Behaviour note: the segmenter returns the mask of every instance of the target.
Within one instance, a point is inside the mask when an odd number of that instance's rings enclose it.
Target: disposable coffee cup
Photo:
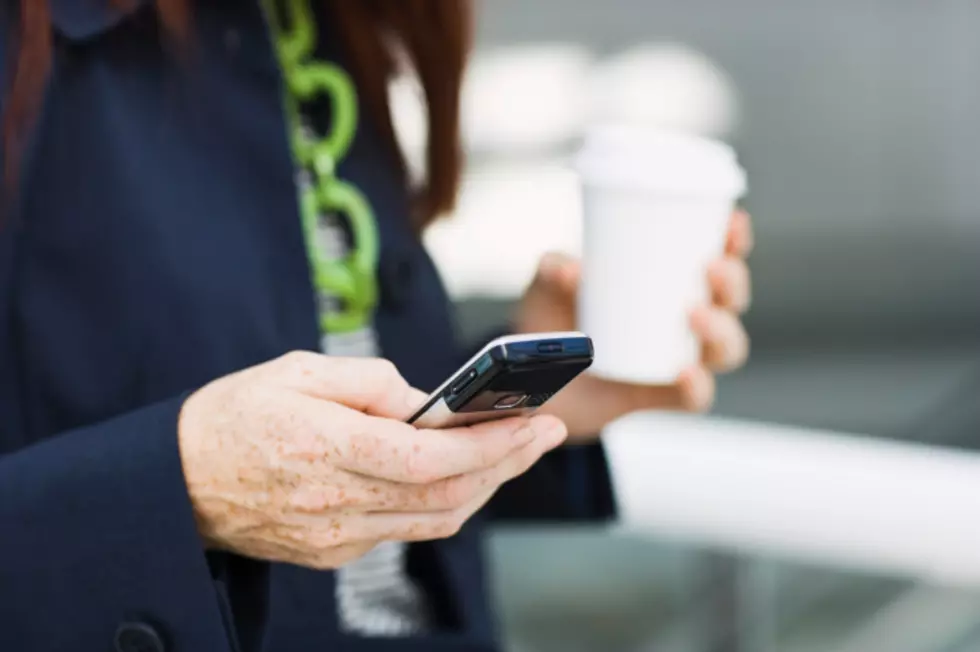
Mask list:
[[[629,126],[604,126],[591,129],[575,162],[581,179],[584,206],[583,273],[578,306],[580,328],[594,339],[595,359],[591,371],[601,377],[641,384],[665,384],[674,382],[682,371],[700,360],[700,345],[689,324],[692,308],[709,303],[707,266],[723,252],[730,217],[739,198],[747,191],[746,176],[731,148],[723,143],[693,135]]]

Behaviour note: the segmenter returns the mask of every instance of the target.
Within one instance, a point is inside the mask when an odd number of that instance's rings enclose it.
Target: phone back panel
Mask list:
[[[422,428],[446,428],[517,416],[526,416],[532,413],[591,365],[593,356],[592,341],[583,335],[555,338],[534,338],[492,346],[472,360],[438,391],[432,395],[425,405],[408,422]]]

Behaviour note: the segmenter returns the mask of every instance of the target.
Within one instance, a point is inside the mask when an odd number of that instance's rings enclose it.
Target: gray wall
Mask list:
[[[482,0],[477,43],[482,47],[541,41],[580,41],[600,54],[643,42],[682,42],[704,52],[729,72],[740,91],[744,120],[736,140],[752,176],[750,205],[757,220],[759,248],[753,261],[758,301],[748,323],[760,345],[824,339],[834,342],[972,338],[980,328],[980,154],[980,4],[970,0],[578,0]]]

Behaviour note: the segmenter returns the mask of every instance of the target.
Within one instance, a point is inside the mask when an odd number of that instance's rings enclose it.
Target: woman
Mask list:
[[[458,100],[469,37],[470,6],[457,0],[394,0],[270,3],[224,0],[24,0],[4,4],[4,215],[0,247],[0,649],[163,651],[393,649],[490,650],[495,644],[478,549],[481,525],[487,518],[609,517],[613,505],[594,433],[616,416],[641,408],[703,409],[713,394],[711,372],[739,366],[748,349],[737,315],[748,303],[748,219],[733,218],[728,254],[711,271],[715,300],[691,318],[704,341],[705,361],[672,387],[637,388],[584,377],[556,398],[547,415],[439,432],[419,432],[400,421],[419,400],[463,359],[453,347],[448,300],[418,237],[423,227],[452,206],[459,181]],[[407,62],[425,87],[430,131],[426,185],[409,189],[387,111],[384,87],[397,62]],[[573,328],[576,261],[553,255],[544,261],[513,322],[520,332]],[[554,450],[560,446],[568,434],[581,446]]]

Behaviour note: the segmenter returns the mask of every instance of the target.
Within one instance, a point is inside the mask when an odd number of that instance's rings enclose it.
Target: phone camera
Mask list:
[[[520,406],[528,397],[524,394],[511,394],[503,397],[496,402],[493,407],[498,410],[511,409]]]

